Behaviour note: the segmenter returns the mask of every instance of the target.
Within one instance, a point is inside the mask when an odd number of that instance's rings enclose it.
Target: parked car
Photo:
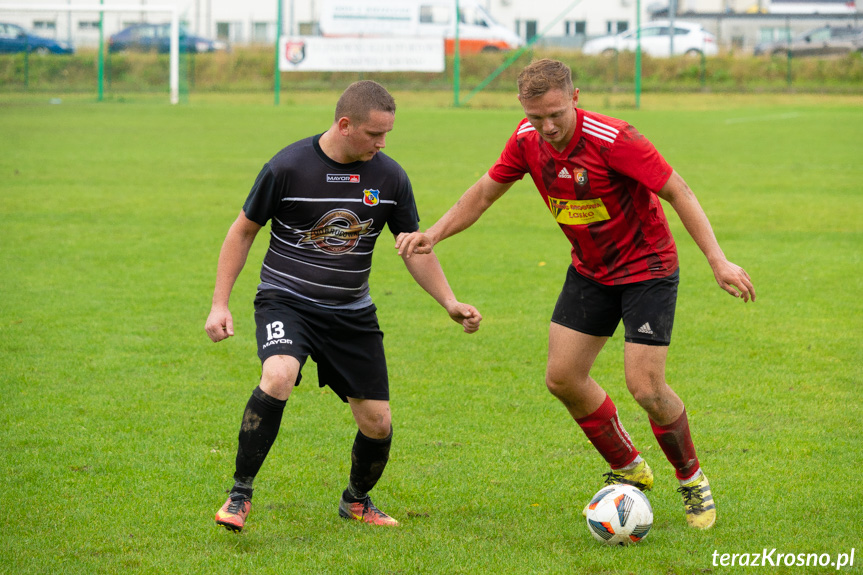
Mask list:
[[[171,24],[158,24],[142,23],[132,25],[115,34],[111,35],[108,40],[108,52],[135,51],[167,53],[170,49]],[[181,52],[193,53],[208,52],[225,49],[226,45],[222,42],[201,37],[188,33],[184,26],[180,26],[179,35],[179,47]]]
[[[42,54],[70,54],[74,52],[73,48],[68,44],[39,36],[30,33],[20,26],[8,23],[0,23],[0,53],[16,53],[28,51],[33,53]]]
[[[674,55],[702,55],[711,56],[719,53],[715,36],[707,31],[699,24],[675,21],[673,26],[674,32]],[[642,52],[654,57],[668,57],[671,52],[671,24],[667,21],[654,21],[641,27],[641,48]],[[636,48],[636,30],[632,29],[616,35],[595,38],[587,41],[582,48],[584,54],[612,54],[624,51],[634,52]]]
[[[795,57],[808,56],[825,56],[847,54],[851,52],[863,52],[863,28],[847,26],[843,27],[831,26],[823,26],[805,32],[791,39],[790,44],[787,40],[760,43],[755,46],[754,55],[785,55],[790,49],[791,55]]]

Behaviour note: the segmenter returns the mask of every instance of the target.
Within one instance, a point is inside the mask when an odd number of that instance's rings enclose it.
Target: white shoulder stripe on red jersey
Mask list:
[[[594,136],[602,140],[606,141],[610,143],[614,143],[615,139],[607,136],[607,135],[593,131],[586,127],[582,130],[586,134]]]
[[[585,116],[584,119],[584,123],[600,131],[604,131],[609,133],[609,135],[616,136],[619,132],[619,130],[608,124],[603,123],[589,117]]]
[[[517,135],[522,135],[520,134],[528,132],[534,130],[535,130],[531,124],[527,121],[524,122],[524,123],[520,125],[517,131]]]
[[[592,119],[585,116],[583,123],[583,131],[588,134],[599,138],[612,144],[620,131],[611,126]]]

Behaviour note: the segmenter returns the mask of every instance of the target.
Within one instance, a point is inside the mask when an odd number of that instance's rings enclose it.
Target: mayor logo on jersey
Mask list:
[[[360,183],[360,174],[326,174],[326,183]]]

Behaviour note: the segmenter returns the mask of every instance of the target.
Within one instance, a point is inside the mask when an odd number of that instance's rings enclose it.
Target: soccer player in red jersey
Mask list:
[[[632,442],[619,419],[615,405],[604,389],[589,375],[595,359],[622,319],[625,328],[624,371],[628,390],[649,416],[652,431],[679,479],[688,525],[707,530],[715,523],[716,511],[708,480],[702,471],[692,440],[684,403],[665,381],[665,367],[675,311],[679,271],[676,247],[659,199],[668,201],[706,258],[720,287],[735,297],[755,301],[755,289],[747,271],[727,260],[697,199],[682,177],[670,166],[650,142],[627,122],[577,108],[579,91],[573,87],[570,69],[561,62],[545,59],[529,64],[518,77],[518,97],[526,115],[510,138],[497,162],[428,231],[399,234],[395,247],[404,255],[429,253],[438,242],[468,228],[517,181],[529,173],[549,211],[571,243],[572,262],[551,319],[546,386],[559,399],[612,469],[605,475],[607,484],[624,483],[646,490],[653,488],[653,473]]]

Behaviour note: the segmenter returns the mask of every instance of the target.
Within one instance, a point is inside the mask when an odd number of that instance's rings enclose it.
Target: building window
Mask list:
[[[100,26],[100,22],[98,20],[94,21],[82,21],[84,20],[78,22],[78,30],[98,30]]]
[[[586,21],[565,21],[565,36],[582,36],[586,35]]]
[[[252,26],[252,42],[259,43],[272,43],[275,39],[275,23],[269,22],[254,22]]]
[[[790,37],[787,28],[783,27],[778,27],[776,28],[763,28],[759,29],[759,42],[764,42],[787,41]]]
[[[223,22],[218,22],[216,25],[216,33],[217,39],[221,40],[225,40],[229,39],[230,27],[229,23]]]
[[[37,20],[33,22],[33,30],[48,30],[52,31],[56,30],[56,22],[54,21]]]
[[[448,24],[450,20],[451,10],[449,6],[433,5],[420,5],[420,22],[428,24]]]
[[[537,34],[537,20],[526,20],[525,23],[525,41],[531,41]]]
[[[239,22],[216,22],[216,31],[217,39],[231,43],[243,42],[244,40],[242,32],[242,24]]]
[[[320,31],[319,27],[318,22],[298,22],[298,29],[299,35],[306,36],[315,36],[320,35]]]
[[[628,21],[606,21],[607,34],[618,34],[624,32],[629,29]]]

